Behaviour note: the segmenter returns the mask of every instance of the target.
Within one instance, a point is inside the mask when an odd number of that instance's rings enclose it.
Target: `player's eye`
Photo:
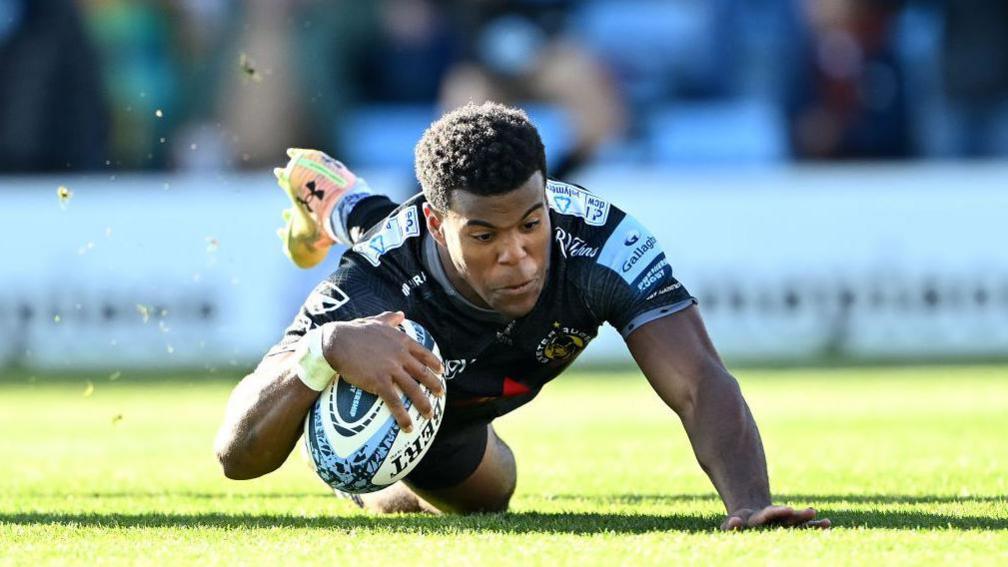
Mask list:
[[[492,233],[480,233],[478,234],[472,234],[471,237],[480,242],[489,242],[493,237]]]
[[[542,221],[536,220],[533,221],[525,222],[524,226],[525,230],[530,231],[536,228],[541,222]]]

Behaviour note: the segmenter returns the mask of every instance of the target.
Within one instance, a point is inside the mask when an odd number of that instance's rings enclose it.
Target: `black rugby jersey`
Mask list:
[[[398,310],[424,326],[436,340],[444,361],[447,384],[446,414],[442,428],[501,416],[534,398],[545,384],[563,371],[596,335],[600,326],[608,321],[625,337],[646,322],[682,310],[696,301],[676,279],[656,238],[631,216],[581,187],[549,180],[546,189],[553,243],[546,283],[531,313],[515,321],[467,302],[448,281],[422,213],[423,195],[418,194],[397,207],[384,199],[394,210],[361,236],[342,256],[339,267],[313,290],[273,353],[294,350],[296,341],[310,328],[332,321],[342,321]]]

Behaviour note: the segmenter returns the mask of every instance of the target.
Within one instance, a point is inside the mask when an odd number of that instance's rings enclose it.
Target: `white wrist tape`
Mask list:
[[[322,327],[317,327],[308,331],[300,341],[295,352],[296,368],[299,378],[307,387],[320,392],[326,388],[337,374],[323,355],[322,340]]]

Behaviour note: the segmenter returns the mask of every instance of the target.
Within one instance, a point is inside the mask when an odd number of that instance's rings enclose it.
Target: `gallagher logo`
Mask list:
[[[645,241],[634,249],[632,255],[622,264],[622,272],[625,273],[629,272],[639,261],[655,249],[658,240],[653,236],[649,236]],[[634,242],[636,243],[639,237]]]
[[[539,342],[536,352],[537,360],[542,364],[567,362],[573,359],[588,343],[593,337],[587,333],[567,326],[561,326],[559,322],[554,322],[553,328],[547,336]]]
[[[639,241],[640,236],[637,231],[631,231],[627,236],[624,242],[625,246],[631,246]]]

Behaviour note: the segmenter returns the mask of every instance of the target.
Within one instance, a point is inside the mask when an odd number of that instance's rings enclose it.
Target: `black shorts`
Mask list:
[[[404,479],[411,485],[423,490],[436,490],[456,486],[469,477],[475,471],[482,460],[489,436],[489,422],[478,421],[461,427],[440,428],[431,446],[420,462]]]

